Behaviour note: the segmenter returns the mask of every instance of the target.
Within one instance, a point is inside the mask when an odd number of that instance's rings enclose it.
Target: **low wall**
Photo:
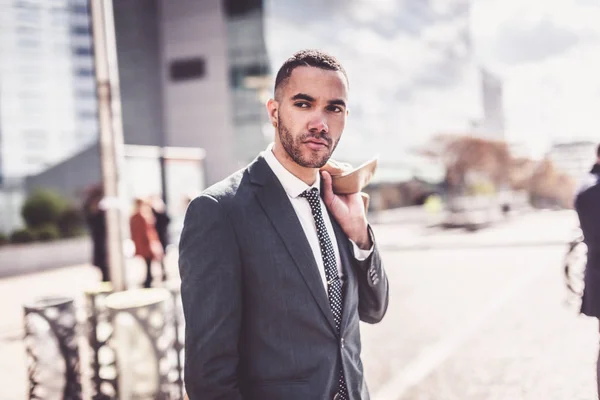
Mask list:
[[[0,277],[10,276],[40,271],[67,266],[90,263],[92,255],[91,242],[88,236],[79,238],[67,239],[44,243],[36,243],[13,245],[5,245],[0,247]]]

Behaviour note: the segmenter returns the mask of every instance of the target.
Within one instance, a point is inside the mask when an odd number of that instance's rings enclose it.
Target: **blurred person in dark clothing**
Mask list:
[[[162,260],[164,253],[155,226],[155,218],[150,203],[144,199],[139,198],[135,200],[135,209],[134,213],[130,218],[130,227],[131,239],[135,246],[135,255],[143,258],[146,264],[147,269],[146,278],[143,285],[146,289],[152,286],[152,274],[151,267],[154,260]]]
[[[600,144],[597,150],[597,161],[586,178],[577,194],[575,201],[575,206],[580,222],[580,226],[584,236],[584,241],[587,247],[587,261],[584,280],[585,285],[582,301],[581,312],[588,316],[600,318]],[[600,395],[600,353],[597,365],[597,377],[598,391]]]
[[[343,67],[335,58],[319,51],[310,50],[296,53],[282,65],[275,80],[275,97],[267,102],[268,115],[274,128],[274,142],[247,167],[209,188],[191,202],[187,210],[179,248],[180,254],[181,292],[186,324],[185,384],[190,400],[313,400],[369,400],[369,395],[360,358],[361,348],[359,322],[378,323],[385,315],[388,303],[388,282],[360,193],[340,195],[333,192],[331,174],[319,171],[328,161],[342,135],[348,113],[348,79]]]
[[[86,222],[91,236],[93,249],[92,264],[101,270],[102,281],[109,282],[110,278],[108,267],[107,246],[107,233],[105,213],[101,206],[101,201],[104,195],[103,190],[101,186],[94,186],[89,190],[83,209]]]
[[[152,204],[152,209],[155,220],[155,228],[164,253],[166,255],[167,247],[169,243],[168,230],[171,219],[167,212],[165,203],[160,196],[156,195],[151,198]],[[164,257],[161,261],[162,271],[162,280],[166,282],[167,276]]]

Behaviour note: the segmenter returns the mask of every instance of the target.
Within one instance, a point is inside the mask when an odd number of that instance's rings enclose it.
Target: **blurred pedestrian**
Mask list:
[[[146,264],[147,269],[146,278],[143,285],[146,289],[152,286],[152,264],[154,260],[162,261],[164,253],[155,226],[155,218],[150,203],[144,199],[139,198],[135,200],[135,209],[133,214],[130,218],[130,226],[131,238],[135,246],[135,255],[143,258]]]
[[[600,144],[597,150],[597,161],[584,181],[576,197],[575,206],[580,222],[580,226],[584,236],[584,241],[587,247],[587,261],[584,280],[585,285],[582,301],[581,312],[586,315],[600,319]],[[597,378],[598,392],[600,396],[600,353],[597,363]]]
[[[90,188],[85,199],[83,209],[85,219],[91,236],[93,252],[92,257],[92,264],[100,270],[103,282],[110,282],[110,276],[108,267],[107,244],[107,236],[105,212],[102,208],[101,201],[104,196],[103,189],[99,184]]]
[[[152,205],[152,209],[155,220],[155,228],[163,250],[163,254],[166,255],[167,247],[169,243],[169,239],[168,230],[171,219],[167,212],[165,203],[159,194],[151,197]],[[162,271],[162,280],[167,281],[167,275],[166,271],[165,258],[163,257],[161,261]]]
[[[319,170],[327,163],[343,132],[347,117],[348,81],[343,67],[334,57],[319,51],[310,50],[296,53],[279,69],[275,82],[275,96],[267,104],[268,115],[274,127],[274,142],[246,168],[207,189],[188,206],[180,244],[181,291],[186,323],[185,384],[190,400],[243,399],[277,400],[335,399],[340,400],[367,400],[369,396],[360,359],[360,340],[359,321],[376,324],[385,316],[388,302],[388,281],[368,222],[361,193],[337,194],[333,192],[331,174]]]

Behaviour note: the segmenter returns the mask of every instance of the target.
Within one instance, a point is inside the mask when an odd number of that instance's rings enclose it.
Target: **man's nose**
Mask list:
[[[310,132],[328,132],[328,128],[327,119],[325,115],[321,113],[318,114],[313,116],[309,122],[309,126],[308,127]]]

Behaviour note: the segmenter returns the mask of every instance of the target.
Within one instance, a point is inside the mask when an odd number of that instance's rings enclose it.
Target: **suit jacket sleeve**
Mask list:
[[[233,228],[228,216],[218,201],[209,196],[204,195],[195,199],[190,205],[186,213],[180,244],[179,264],[181,279],[181,293],[186,324],[185,331],[185,384],[190,400],[233,399],[241,399],[236,372],[238,365],[238,342],[240,331],[242,313],[241,300],[241,264],[237,242]]]
[[[389,299],[389,293],[388,280],[383,267],[375,238],[370,226],[369,227],[369,233],[373,240],[374,246],[371,255],[364,261],[355,260],[357,268],[359,295],[359,316],[361,321],[373,324],[381,321],[386,313]]]

